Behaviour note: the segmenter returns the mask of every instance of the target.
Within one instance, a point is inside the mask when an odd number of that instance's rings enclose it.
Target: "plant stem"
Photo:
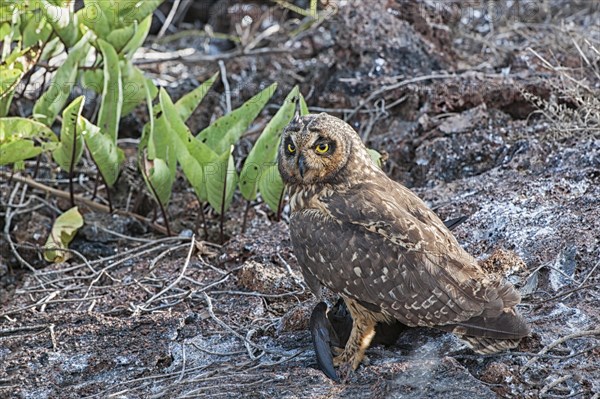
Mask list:
[[[171,231],[168,219],[168,214],[167,216],[166,210],[162,203],[159,200],[158,203],[162,214],[167,232],[167,235],[172,236]]]
[[[204,202],[201,202],[200,205],[200,213],[202,221],[204,233],[205,236],[204,237],[205,240],[208,240],[208,232],[205,215],[204,212]]]
[[[242,226],[241,233],[244,234],[246,229],[247,219],[248,213],[251,205],[251,201],[247,200],[246,206],[243,217],[243,221]]]
[[[99,171],[97,171],[96,176],[94,180],[95,183],[94,184],[93,192],[91,200],[93,201],[96,198],[97,194],[98,185],[99,179]]]
[[[12,184],[13,177],[15,176],[15,172],[14,167],[12,170],[11,168],[10,175],[8,177],[7,182],[9,185]]]
[[[110,192],[110,188],[106,182],[103,176],[101,175],[103,181],[106,189],[108,205],[109,209],[109,213],[113,213],[113,209],[111,197]]]
[[[285,192],[285,188],[284,188],[281,193],[278,204],[277,214],[276,216],[276,220],[278,223],[281,219],[281,216],[283,201],[284,196]]]
[[[37,174],[38,174],[41,161],[41,156],[42,156],[41,154],[37,156],[36,161],[35,167],[34,169],[33,176],[32,174],[33,179],[37,178]]]
[[[71,207],[75,207],[74,190],[73,182],[74,166],[77,149],[77,117],[75,118],[73,140],[72,146],[71,161],[69,167],[69,189],[70,195]]]
[[[74,207],[75,205],[74,195],[73,176],[72,165],[71,165],[69,173],[69,189],[70,197],[71,207]]]
[[[224,244],[224,220],[225,202],[227,187],[227,170],[226,168],[224,175],[224,181],[223,179],[224,184],[221,201],[220,223],[220,244]]]
[[[164,223],[167,231],[167,235],[172,236],[171,231],[166,210],[164,206],[160,200],[156,191],[149,177],[144,169],[140,168],[141,172],[145,175],[145,179],[152,192],[152,194],[154,198],[160,209],[161,213],[163,217]],[[107,189],[108,191],[108,186]]]

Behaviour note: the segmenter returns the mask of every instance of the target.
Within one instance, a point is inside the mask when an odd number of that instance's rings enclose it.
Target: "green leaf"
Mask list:
[[[300,102],[299,100],[300,108],[300,115],[303,116],[308,115],[310,112],[308,108],[307,104],[302,94],[300,93],[299,92]]]
[[[149,15],[139,23],[136,22],[136,28],[135,33],[121,52],[126,55],[127,59],[131,59],[136,51],[142,46],[146,39],[150,30],[152,22],[152,15]]]
[[[83,23],[98,34],[102,38],[106,40],[112,31],[133,25],[137,22],[139,24],[145,19],[153,13],[163,0],[85,0],[85,7],[81,13]]]
[[[0,166],[23,161],[37,156],[42,153],[44,149],[40,146],[36,146],[34,142],[30,140],[19,140],[21,141],[12,142],[0,145]]]
[[[40,18],[38,14],[32,12],[21,15],[21,24],[22,46],[25,48],[33,46],[47,41],[52,33],[52,27],[45,18]]]
[[[8,118],[0,118],[0,166],[10,164],[32,158],[47,150],[53,150],[57,144],[57,137],[48,127],[43,124],[30,119],[14,117]]]
[[[273,212],[278,212],[284,189],[284,184],[279,173],[277,165],[273,164],[261,173],[258,183],[258,188],[261,196]]]
[[[15,89],[19,82],[23,74],[23,71],[19,69],[7,69],[3,66],[0,66],[0,98],[3,98],[7,96]]]
[[[18,62],[23,56],[28,55],[33,59],[36,52],[30,48],[32,47],[27,47],[23,49],[16,47],[6,58],[3,63],[3,68],[7,68],[11,66],[14,67],[11,69],[17,69],[24,70],[23,62]]]
[[[294,115],[299,94],[299,90],[297,86],[290,91],[283,104],[267,125],[247,157],[240,175],[240,189],[243,196],[248,200],[256,200],[258,180],[260,175],[276,161],[278,148],[281,135],[284,128],[292,119]]]
[[[210,205],[214,208],[216,212],[220,214],[228,209],[231,203],[237,182],[237,175],[232,154],[234,148],[232,144],[230,148],[213,161],[204,166],[204,172],[207,188],[207,199]]]
[[[177,162],[176,152],[176,146],[174,140],[173,133],[170,129],[170,124],[164,112],[162,112],[162,106],[160,103],[158,106],[159,115],[155,120],[155,124],[154,129],[151,129],[151,125],[147,124],[144,129],[143,134],[148,136],[148,155],[150,160],[158,158],[165,160],[170,168],[173,182],[175,178]]]
[[[121,164],[124,158],[122,151],[117,146],[115,141],[108,135],[101,133],[101,129],[82,117],[80,118],[83,128],[81,133],[92,158],[97,166],[104,180],[109,187],[113,186],[117,179],[119,174]]]
[[[18,6],[17,2],[13,1],[2,1],[4,2],[0,2],[0,22],[12,22],[12,20],[14,12],[19,10],[20,8]]]
[[[0,89],[0,117],[4,117],[8,114],[10,106],[15,90],[23,75],[23,71],[19,69],[4,69],[4,67],[0,67]]]
[[[276,90],[277,84],[274,83],[247,101],[241,106],[227,115],[224,115],[198,134],[197,139],[206,144],[217,153],[221,154],[225,151],[232,145],[236,144],[239,139],[265,106]]]
[[[58,69],[48,89],[36,103],[33,112],[35,119],[40,121],[48,126],[52,126],[57,115],[64,107],[67,101],[71,91],[76,81],[78,65],[80,61],[84,59],[91,46],[88,42],[91,36],[91,32],[87,32],[82,38],[70,51],[64,63]]]
[[[146,86],[150,91],[151,99],[154,99],[158,93],[158,89],[151,79],[145,77],[142,71],[132,64],[130,60],[120,61],[122,78],[123,94],[123,103],[121,115],[127,115],[131,112],[146,99]]]
[[[12,52],[5,59],[3,63],[0,63],[0,118],[7,115],[16,89],[23,77],[36,63],[41,51],[38,47],[31,48],[29,47],[22,49],[17,46],[15,46]]]
[[[185,121],[189,118],[199,105],[205,96],[211,88],[215,81],[218,76],[218,73],[215,73],[212,77],[195,89],[181,97],[176,103],[175,105],[180,116],[183,121]]]
[[[381,168],[383,165],[382,158],[383,158],[381,154],[377,151],[373,149],[367,149],[372,160],[377,166]]]
[[[152,94],[149,86],[145,84],[146,99],[149,115],[149,120],[143,130],[138,151],[138,164],[143,177],[146,184],[156,201],[165,206],[168,204],[172,190],[172,186],[175,179],[177,161],[173,152],[172,155],[173,159],[170,163],[164,159],[157,158],[154,143],[155,128],[156,124],[152,104]],[[164,121],[161,121],[162,127],[166,126]]]
[[[108,15],[104,12],[100,6],[103,3],[112,3],[105,0],[84,0],[85,5],[86,6],[76,12],[76,18],[85,26],[96,34],[99,38],[106,39],[111,30],[110,24],[108,22]]]
[[[60,2],[60,5],[56,5],[47,0],[39,0],[43,6],[40,9],[45,17],[56,33],[67,47],[72,47],[77,41],[79,37],[79,29],[78,16],[74,12],[74,8],[75,2],[70,1]]]
[[[151,86],[147,89],[146,100],[149,105],[150,115],[150,120],[144,127],[140,144],[140,155],[144,155],[143,150],[147,148],[147,155],[138,159],[140,170],[146,171],[148,163],[156,161],[166,164],[170,172],[168,180],[162,173],[162,165],[159,165],[160,173],[154,181],[146,179],[147,172],[143,174],[150,191],[160,197],[156,199],[166,206],[170,197],[172,186],[175,180],[177,168],[176,146],[170,124],[162,110],[162,104],[157,105],[152,111],[152,100],[155,96],[154,91],[156,86],[147,80]],[[182,121],[187,120],[198,106],[214,82],[217,76],[216,74],[200,86],[182,97],[174,106]],[[189,131],[186,127],[181,126],[181,122],[171,121],[184,132],[180,132],[184,143],[185,138]],[[201,190],[202,184],[196,187],[200,190],[205,198],[205,190]],[[194,166],[188,165],[188,170]],[[193,137],[190,132],[188,137]],[[154,114],[159,116],[155,119]],[[164,98],[163,102],[168,99]]]
[[[133,38],[136,32],[137,25],[135,23],[134,25],[126,26],[122,28],[112,30],[106,38],[106,41],[112,45],[118,53],[121,53],[126,46],[129,41]]]
[[[84,0],[85,7],[76,12],[77,19],[84,25],[96,34],[99,38],[106,39],[112,30],[112,27],[109,21],[114,20],[114,13],[110,13],[110,6],[115,7],[115,2],[106,0]],[[104,9],[108,6],[108,10]]]
[[[24,138],[34,138],[42,140],[49,140],[54,142],[58,141],[58,139],[52,130],[45,125],[32,119],[17,117],[10,117],[6,118],[0,118],[0,144]]]
[[[135,21],[140,22],[152,14],[164,0],[146,0],[142,1],[138,0],[120,0],[117,13],[118,23],[122,26],[132,25]]]
[[[45,245],[44,257],[47,261],[56,263],[65,262],[71,257],[71,253],[66,250],[78,231],[83,225],[83,218],[79,212],[77,206],[69,210],[58,217],[55,221],[50,234]]]
[[[156,118],[153,107],[152,102],[152,95],[150,87],[147,85],[145,85],[146,99],[146,104],[148,111],[149,120],[145,125],[142,131],[138,153],[138,160],[141,160],[140,156],[142,151],[149,147],[149,155],[151,160],[156,158],[156,151],[154,141],[154,137],[156,130]],[[156,108],[160,108],[159,104]]]
[[[95,69],[89,69],[81,71],[80,78],[81,84],[83,89],[90,90],[97,94],[102,94],[104,85],[104,71],[100,67]]]
[[[212,162],[218,161],[218,155],[206,145],[193,137],[191,133],[179,116],[176,108],[168,94],[165,90],[161,88],[159,93],[160,103],[162,110],[162,117],[158,120],[163,119],[165,123],[166,131],[171,133],[169,137],[170,141],[167,146],[172,145],[178,160],[182,167],[184,174],[194,189],[196,194],[201,201],[207,200],[206,183],[204,177],[204,166]],[[156,130],[158,131],[159,127],[157,122]]]
[[[70,171],[72,167],[78,163],[81,158],[83,151],[83,137],[81,133],[86,128],[80,119],[81,113],[83,109],[85,98],[84,96],[80,96],[71,103],[63,112],[63,116],[60,139],[60,144],[57,149],[53,152],[53,158],[64,171]]]
[[[11,24],[12,15],[12,11],[9,11],[7,14],[9,14],[9,21],[5,21],[6,17],[6,14],[3,15],[4,9],[0,2],[0,37],[7,43],[11,42],[18,39],[14,37],[17,32],[15,32],[15,25]]]
[[[42,53],[39,59],[41,61],[46,61],[60,54],[64,51],[64,46],[58,37],[54,37],[47,41],[42,49]]]
[[[118,131],[123,103],[123,92],[121,71],[118,56],[114,48],[108,43],[102,39],[98,39],[98,44],[101,50],[104,62],[104,84],[101,104],[98,119],[98,125],[104,134],[108,134],[115,144],[118,137]]]
[[[165,119],[165,115],[162,111],[160,103],[150,115],[160,114],[155,122],[156,126],[152,129],[151,123],[155,120],[151,117],[149,123],[144,126],[142,137],[148,137],[147,143],[149,159],[161,158],[167,162],[174,178],[176,171],[176,165],[175,148],[171,141],[171,133],[167,127]],[[185,95],[176,102],[175,107],[182,121],[187,120],[198,106],[216,79],[217,74],[212,77],[197,88]],[[155,96],[151,93],[152,97]]]
[[[158,94],[158,90],[152,80],[144,76],[144,73],[129,60],[120,60],[119,65],[121,69],[121,75],[123,95],[123,103],[121,113],[122,116],[128,115],[140,104],[146,99],[145,86],[147,84],[151,91],[151,101]],[[104,86],[104,71],[100,69],[90,69],[81,72],[81,83],[83,88],[94,91],[95,93],[102,94]]]
[[[170,199],[172,184],[171,173],[167,164],[167,162],[159,158],[155,158],[154,160],[149,160],[144,156],[144,176],[153,196],[162,204],[166,205]]]

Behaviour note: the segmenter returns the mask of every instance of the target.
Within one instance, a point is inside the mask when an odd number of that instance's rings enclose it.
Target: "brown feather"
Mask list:
[[[479,354],[492,354],[506,350],[512,349],[516,347],[519,343],[521,339],[494,339],[482,337],[466,336],[461,338],[472,350]]]

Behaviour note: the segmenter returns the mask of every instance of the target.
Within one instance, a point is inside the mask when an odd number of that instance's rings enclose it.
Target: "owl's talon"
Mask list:
[[[368,356],[364,356],[361,362],[363,365],[368,366],[372,363],[371,362]]]
[[[335,367],[338,367],[345,363],[344,362],[341,358],[341,355],[338,355],[333,358],[333,363]]]
[[[342,351],[343,352],[333,358],[333,363],[335,367],[340,367],[344,365],[349,363],[349,357]]]
[[[352,367],[349,363],[345,363],[339,366],[338,372],[340,379],[342,383],[346,384],[350,378],[354,369]]]
[[[335,367],[339,367],[341,370],[345,368],[350,368],[351,372],[357,369],[363,360],[369,360],[365,357],[361,358],[357,353],[349,355],[345,352],[341,353],[333,358],[333,363]]]
[[[335,346],[331,346],[331,351],[335,358],[336,357],[340,355],[344,352],[344,348],[342,348]]]

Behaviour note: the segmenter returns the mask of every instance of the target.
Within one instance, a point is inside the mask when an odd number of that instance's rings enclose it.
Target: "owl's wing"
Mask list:
[[[519,295],[511,285],[498,279],[487,278],[474,259],[466,253],[436,215],[411,191],[398,184],[384,187],[375,183],[365,183],[344,192],[336,192],[319,198],[325,214],[330,216],[332,233],[342,252],[331,257],[333,268],[345,268],[349,275],[344,279],[325,279],[333,289],[360,301],[378,306],[405,324],[426,326],[461,325],[479,336],[486,327],[486,322],[502,315],[505,308],[511,308],[520,301]],[[486,335],[494,336],[515,335],[515,331],[502,332],[502,326],[490,326]],[[484,320],[473,325],[468,320],[477,320],[477,316]]]

